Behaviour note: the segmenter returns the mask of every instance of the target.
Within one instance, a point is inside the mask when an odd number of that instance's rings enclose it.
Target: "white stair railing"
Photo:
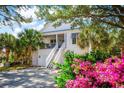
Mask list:
[[[59,62],[61,58],[65,48],[65,41],[59,49],[54,59],[55,62]]]
[[[46,59],[46,66],[47,68],[53,58],[53,56],[54,56],[56,51],[57,51],[58,46],[56,45],[51,51],[47,58]]]

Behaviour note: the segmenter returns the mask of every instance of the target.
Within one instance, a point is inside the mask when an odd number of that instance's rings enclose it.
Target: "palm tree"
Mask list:
[[[25,41],[19,38],[20,39],[16,39],[16,45],[14,51],[14,58],[15,62],[22,62],[22,65],[26,60],[25,61],[26,57],[27,55],[28,57],[27,52],[26,45],[24,43]]]
[[[24,46],[22,44],[20,40],[21,39],[16,39],[16,43],[15,46],[14,51],[13,55],[14,53],[14,58],[15,62],[19,62],[22,55]]]
[[[16,39],[13,35],[6,33],[2,34],[1,33],[1,38],[2,42],[1,40],[2,48],[3,50],[3,47],[6,51],[6,62],[10,61],[9,60],[9,57],[10,53],[13,49],[15,45],[15,41]]]
[[[92,36],[93,36],[91,32],[88,28],[86,28],[79,34],[78,41],[78,45],[82,48],[89,47],[89,52],[92,46],[92,39],[93,41]]]
[[[23,45],[24,49],[23,51],[25,51],[25,55],[27,56],[28,60],[26,61],[30,62],[32,57],[32,51],[37,50],[39,47],[40,46],[42,45],[42,33],[32,29],[26,29],[25,31],[18,34],[18,36],[20,39],[21,44]]]
[[[78,45],[82,48],[89,47],[89,50],[93,49],[94,50],[99,50],[97,49],[107,51],[113,47],[116,43],[117,42],[112,42],[115,40],[114,37],[111,32],[108,32],[105,28],[101,27],[97,28],[93,26],[90,26],[83,28],[83,32],[82,30],[78,38]]]

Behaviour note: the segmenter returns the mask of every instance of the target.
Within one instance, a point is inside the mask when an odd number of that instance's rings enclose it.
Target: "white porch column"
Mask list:
[[[67,44],[67,35],[68,34],[64,33],[64,38],[65,48]]]
[[[58,48],[58,34],[56,34],[56,44]]]

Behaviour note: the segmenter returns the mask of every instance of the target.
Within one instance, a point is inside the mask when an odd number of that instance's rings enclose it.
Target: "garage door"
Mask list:
[[[45,63],[47,55],[42,55],[40,56],[39,57],[38,62],[38,66],[46,66],[46,61]]]

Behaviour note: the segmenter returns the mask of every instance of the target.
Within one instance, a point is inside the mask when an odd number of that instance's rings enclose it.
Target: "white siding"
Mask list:
[[[80,33],[80,30],[70,30],[66,31],[58,32],[44,33],[45,38],[44,36],[44,41],[48,43],[50,42],[50,39],[53,38],[48,35],[64,34],[65,36],[64,37],[66,45],[66,46],[65,50],[69,50],[74,52],[75,53],[80,54],[84,54],[88,52],[88,48],[82,49],[76,44],[72,44],[72,40],[71,35],[73,33]],[[33,65],[40,66],[46,66],[46,62],[45,61],[52,49],[40,49],[39,51],[38,49],[38,53],[37,51],[33,56]],[[64,59],[63,55],[62,57],[61,55],[60,62],[61,63],[63,63]],[[64,56],[64,51],[63,54]]]
[[[75,52],[76,53],[80,54],[84,54],[88,52],[88,48],[82,49],[76,44],[72,44],[72,40],[71,35],[73,33],[80,33],[80,30],[78,29],[74,29],[76,30],[71,30],[59,32],[58,32],[44,33],[45,36],[50,35],[63,34],[65,34],[66,50],[70,50]]]
[[[72,41],[71,34],[76,32],[68,32],[67,35],[67,45],[66,49],[69,50],[73,51],[74,53],[83,54],[83,50],[81,49],[80,48],[77,44],[72,44]]]

